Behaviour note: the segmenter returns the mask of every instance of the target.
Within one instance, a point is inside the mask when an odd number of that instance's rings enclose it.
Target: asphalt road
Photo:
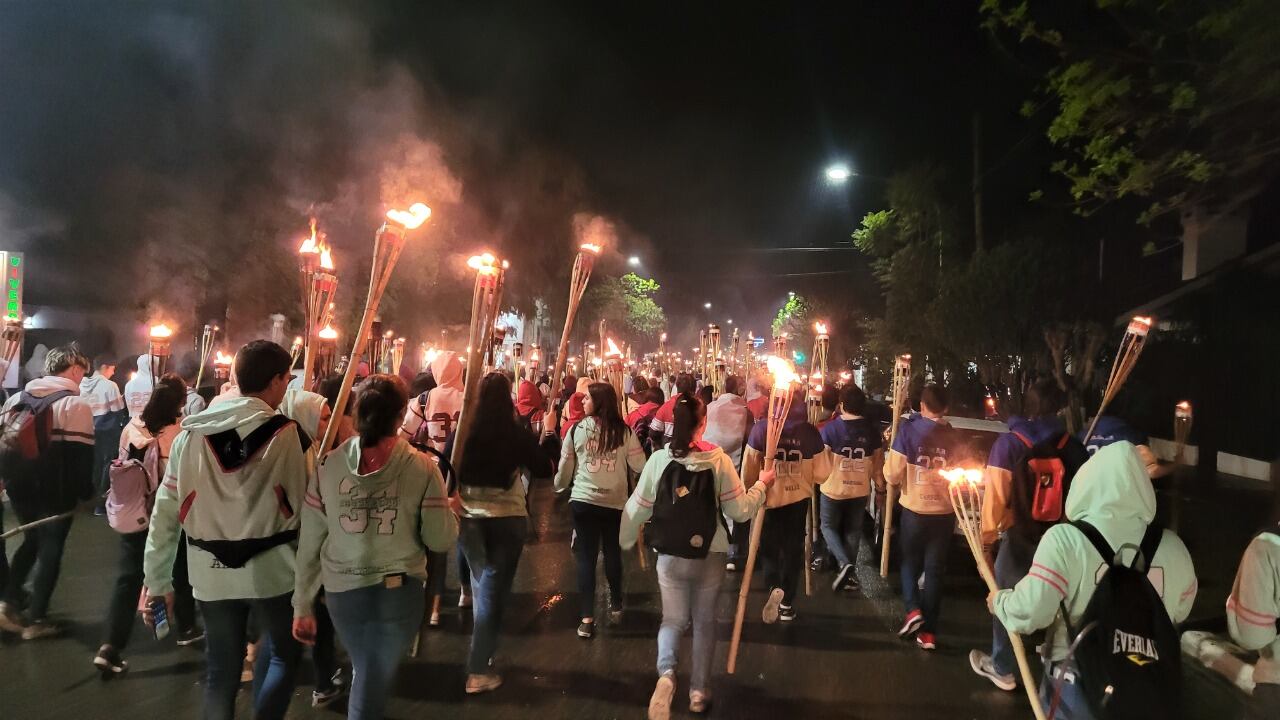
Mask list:
[[[797,601],[798,619],[791,625],[764,626],[758,619],[764,591],[754,590],[737,675],[725,675],[724,666],[739,575],[730,576],[722,595],[712,718],[933,718],[994,720],[1031,717],[1024,695],[997,690],[970,672],[966,657],[970,647],[988,647],[991,627],[982,601],[985,594],[961,541],[952,550],[938,651],[926,654],[893,634],[902,617],[893,574],[886,584],[873,570],[865,546],[860,571],[864,594],[835,596],[829,589],[830,575],[815,576],[815,596]],[[640,571],[634,553],[626,557],[627,617],[619,629],[601,628],[593,641],[579,640],[567,508],[553,500],[545,482],[534,491],[535,534],[522,558],[498,660],[507,683],[491,695],[468,699],[463,692],[463,663],[469,638],[469,619],[448,602],[442,628],[429,634],[419,657],[402,666],[387,717],[512,718],[642,718],[652,688],[660,605],[653,571]],[[139,622],[127,655],[130,673],[104,682],[90,663],[99,643],[118,551],[116,537],[101,518],[81,516],[75,522],[52,611],[72,626],[66,637],[25,643],[9,635],[0,640],[0,717],[10,720],[33,718],[200,718],[203,659],[201,646],[182,648],[152,640]],[[1192,668],[1188,680],[1188,717],[1231,717],[1234,698],[1224,684]],[[342,701],[322,711],[310,708],[312,674],[305,662],[290,718],[341,718]],[[687,717],[687,675],[681,673],[675,717]],[[242,717],[249,717],[246,692],[241,693]],[[456,600],[457,581],[451,578],[448,600]]]

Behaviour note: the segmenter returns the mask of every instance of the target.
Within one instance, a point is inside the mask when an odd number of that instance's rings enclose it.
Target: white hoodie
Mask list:
[[[188,535],[188,570],[195,598],[204,601],[277,597],[293,591],[296,540],[277,543],[253,555],[240,567],[229,567],[196,543],[250,543],[269,538],[284,538],[298,531],[305,489],[315,466],[303,448],[296,423],[288,423],[247,458],[232,458],[216,450],[211,437],[231,430],[242,440],[278,413],[259,398],[239,396],[182,421],[182,430],[172,445],[168,467],[156,497],[144,559],[145,585],[153,595],[172,592],[172,571],[181,529]]]
[[[440,452],[444,451],[448,436],[456,429],[456,424],[463,405],[463,369],[457,354],[451,351],[444,351],[431,363],[431,371],[438,385],[428,393],[425,408],[420,405],[417,398],[411,398],[402,426],[401,431],[409,439],[413,439],[423,424],[427,426],[427,445]]]
[[[151,357],[148,353],[138,356],[136,374],[125,384],[124,400],[131,418],[139,417],[146,405],[154,389],[155,381],[152,374]]]
[[[110,412],[117,412],[124,409],[123,399],[117,384],[96,372],[92,375],[84,378],[80,385],[80,394],[89,404],[93,417],[97,418]]]

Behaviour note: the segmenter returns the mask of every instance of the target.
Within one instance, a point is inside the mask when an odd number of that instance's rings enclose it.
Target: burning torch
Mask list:
[[[558,347],[554,369],[550,381],[551,390],[547,399],[549,411],[551,401],[562,394],[564,380],[563,375],[568,354],[569,339],[579,306],[586,289],[595,261],[602,251],[602,246],[585,242],[579,248],[573,264],[566,317],[561,339]]]
[[[172,330],[162,323],[151,327],[149,333],[149,348],[148,352],[150,359],[153,389],[159,378],[165,372],[167,361],[171,352],[171,346]]]

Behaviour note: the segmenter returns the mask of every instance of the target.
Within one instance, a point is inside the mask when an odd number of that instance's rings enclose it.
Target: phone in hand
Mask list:
[[[170,633],[170,627],[167,615],[167,609],[165,601],[162,599],[154,600],[151,606],[151,614],[153,619],[154,635],[157,640],[164,640]]]

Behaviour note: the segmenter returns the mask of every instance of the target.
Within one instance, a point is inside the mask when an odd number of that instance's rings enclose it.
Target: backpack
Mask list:
[[[149,519],[160,480],[159,461],[159,440],[155,439],[142,452],[130,445],[127,458],[114,460],[108,469],[109,485],[105,507],[109,525],[113,529],[123,534],[145,531],[149,525]]]
[[[1014,468],[1011,489],[1011,500],[1016,517],[1015,530],[1032,540],[1038,540],[1048,528],[1064,519],[1066,498],[1074,475],[1088,458],[1079,444],[1070,444],[1071,436],[1064,432],[1060,437],[1035,444],[1023,434],[1014,432],[1014,436],[1026,447],[1027,452]]]
[[[6,411],[0,431],[0,476],[6,480],[6,489],[11,498],[20,503],[38,501],[43,473],[42,461],[51,442],[53,423],[52,406],[60,400],[77,393],[63,389],[38,398],[23,391],[16,404]]]
[[[430,437],[429,423],[426,416],[427,402],[429,391],[420,394],[416,401],[416,407],[411,403],[410,409],[422,420],[409,442],[420,449],[429,445]]]
[[[718,525],[724,525],[715,484],[715,473],[710,469],[694,471],[673,460],[665,468],[659,481],[649,527],[645,534],[650,546],[660,553],[688,559],[701,559],[707,557]]]
[[[1163,536],[1163,528],[1155,524],[1148,527],[1133,561],[1125,565],[1120,552],[1113,551],[1099,531],[1087,523],[1079,521],[1070,523],[1086,537],[1102,557],[1107,567],[1081,619],[1082,636],[1070,624],[1064,603],[1061,614],[1075,644],[1074,657],[1080,689],[1098,720],[1178,717],[1181,682],[1181,653],[1179,636],[1158,593],[1146,575]]]

